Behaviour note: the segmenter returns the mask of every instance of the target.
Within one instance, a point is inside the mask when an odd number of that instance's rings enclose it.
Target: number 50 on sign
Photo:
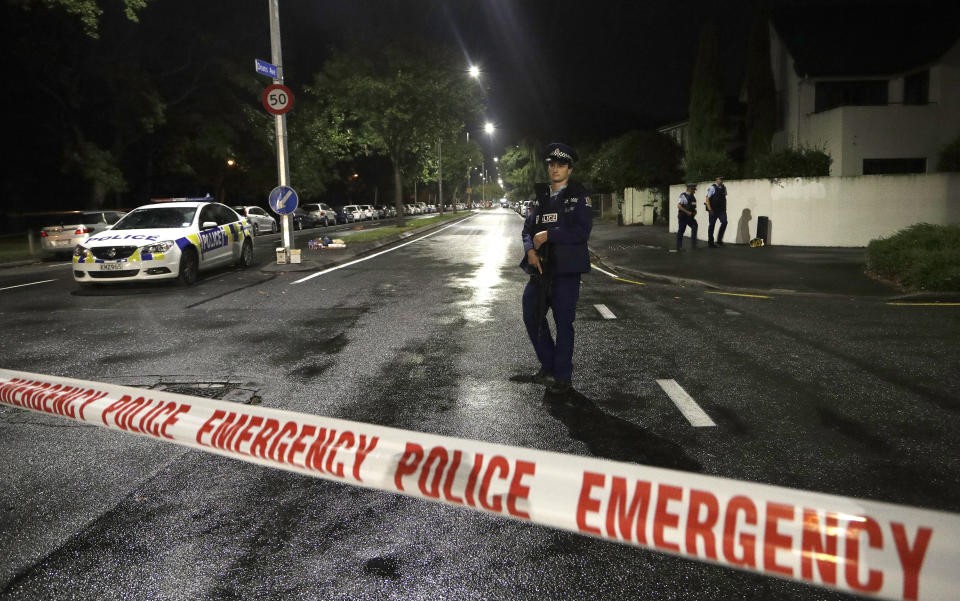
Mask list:
[[[262,96],[262,104],[270,114],[278,115],[288,112],[291,108],[293,103],[293,95],[289,88],[278,84],[274,84],[265,89]]]

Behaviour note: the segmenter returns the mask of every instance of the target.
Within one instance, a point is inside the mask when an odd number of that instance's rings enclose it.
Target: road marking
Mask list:
[[[670,398],[693,427],[711,427],[716,425],[713,421],[694,400],[675,380],[669,379],[658,379],[657,382],[664,391]]]
[[[616,319],[616,317],[610,309],[603,304],[595,304],[594,306],[602,316],[606,319]]]
[[[410,244],[414,243],[441,232],[449,228],[462,223],[476,215],[474,214],[434,231],[414,240],[412,240],[380,252],[333,267],[312,274],[298,280],[292,282],[292,284],[298,284],[319,276],[359,263],[372,259],[376,257],[396,250]]]
[[[626,279],[616,275],[612,273],[602,269],[596,265],[591,263],[591,267],[596,270],[616,280],[637,285],[646,285],[642,282],[639,282]]]
[[[774,297],[763,295],[744,294],[736,293],[708,291],[705,293],[709,294],[722,295],[740,297],[751,298],[770,299]]]
[[[954,302],[927,302],[923,303],[919,302],[891,302],[886,305],[895,306],[947,306],[951,307],[956,306],[960,306],[960,303]]]
[[[58,267],[69,266],[73,264],[71,263],[58,263],[56,264],[48,265],[48,267]]]
[[[0,288],[0,291],[23,287],[56,281],[58,280],[50,279],[52,280],[47,280],[11,286]]]

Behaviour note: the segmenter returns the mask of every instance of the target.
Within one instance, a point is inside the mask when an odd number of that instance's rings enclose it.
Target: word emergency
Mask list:
[[[74,419],[83,419],[83,409],[89,404],[108,396],[108,392],[86,387],[51,383],[18,378],[13,378],[8,381],[0,384],[0,403]]]
[[[201,445],[252,457],[256,457],[341,478],[346,478],[345,463],[337,460],[338,452],[344,451],[343,456],[352,458],[351,474],[353,479],[362,483],[360,472],[363,463],[380,439],[344,430],[339,432],[335,429],[317,426],[293,420],[282,422],[276,419],[242,413],[217,410],[196,432],[196,443]]]
[[[789,503],[758,502],[745,495],[722,497],[710,491],[640,480],[629,484],[626,478],[585,471],[577,505],[576,521],[581,532],[655,548],[665,551],[835,587],[845,583],[850,590],[862,593],[880,592],[890,571],[874,568],[873,564],[898,568],[903,599],[918,599],[919,576],[934,529],[922,525],[912,533],[899,521],[881,522],[867,515],[850,515],[822,511]],[[864,561],[866,548],[882,553],[895,552],[898,561]]]

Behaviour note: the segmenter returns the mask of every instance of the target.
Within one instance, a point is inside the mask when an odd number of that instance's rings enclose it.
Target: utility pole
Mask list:
[[[279,20],[278,0],[269,0],[270,23],[271,55],[272,63],[277,66],[277,76],[274,80],[275,84],[283,85],[283,73],[284,69],[282,59]],[[278,182],[280,186],[289,186],[289,166],[287,154],[287,141],[286,114],[275,115],[277,150]],[[292,246],[292,217],[289,213],[281,216],[283,245],[288,257]]]

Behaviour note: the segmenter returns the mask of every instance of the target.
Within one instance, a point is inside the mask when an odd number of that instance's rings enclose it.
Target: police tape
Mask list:
[[[420,498],[669,553],[678,556],[876,598],[938,600],[957,599],[960,582],[960,515],[606,460],[487,443],[157,391],[0,369],[0,403],[167,441],[236,459],[348,484]]]

